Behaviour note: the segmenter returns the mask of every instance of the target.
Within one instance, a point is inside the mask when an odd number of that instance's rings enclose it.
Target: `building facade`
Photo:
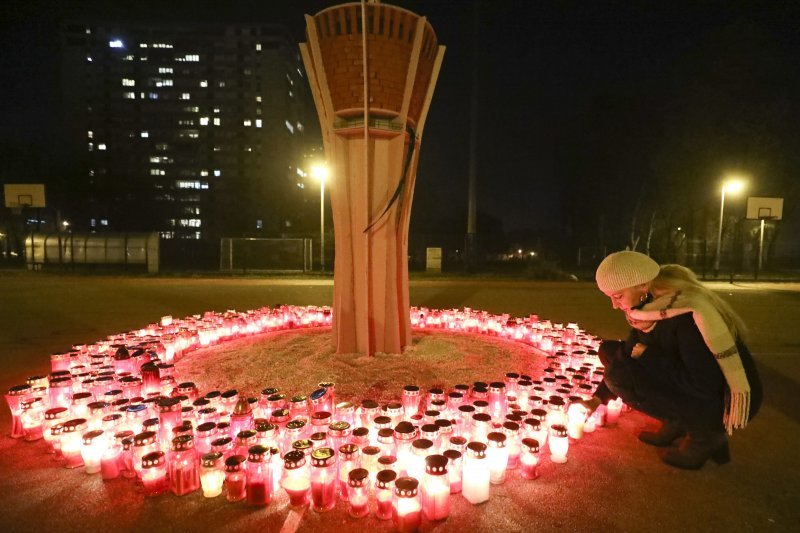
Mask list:
[[[79,231],[158,231],[163,239],[192,239],[215,240],[223,237],[300,235],[314,226],[319,201],[306,177],[311,159],[322,156],[319,132],[298,47],[282,26],[218,24],[186,27],[122,24],[91,24],[68,22],[62,28],[62,83],[68,144],[63,151],[77,157],[80,176],[70,179],[69,192],[73,228]]]

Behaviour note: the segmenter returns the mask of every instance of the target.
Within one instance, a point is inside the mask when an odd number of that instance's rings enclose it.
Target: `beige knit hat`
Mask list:
[[[659,274],[660,265],[647,255],[633,251],[619,251],[611,254],[604,258],[598,267],[596,273],[596,281],[599,288],[603,293],[608,294],[628,288],[650,282]]]

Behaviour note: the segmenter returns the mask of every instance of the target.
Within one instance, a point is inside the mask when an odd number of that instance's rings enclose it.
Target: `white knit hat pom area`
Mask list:
[[[599,288],[603,293],[608,294],[650,282],[659,275],[660,265],[647,255],[633,251],[619,251],[606,256],[598,267],[596,273],[596,281]]]

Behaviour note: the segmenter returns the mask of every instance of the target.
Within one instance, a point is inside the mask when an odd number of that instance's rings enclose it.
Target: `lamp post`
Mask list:
[[[323,164],[318,164],[311,167],[311,176],[318,179],[320,183],[320,258],[321,272],[324,272],[325,268],[324,245],[324,197],[325,181],[329,175],[329,171],[327,166]]]
[[[723,182],[721,190],[721,199],[719,220],[718,235],[716,246],[716,250],[714,266],[714,278],[718,277],[720,268],[721,244],[722,236],[723,218],[725,198],[726,192],[734,194],[740,192],[744,187],[744,181],[737,179],[729,179]]]

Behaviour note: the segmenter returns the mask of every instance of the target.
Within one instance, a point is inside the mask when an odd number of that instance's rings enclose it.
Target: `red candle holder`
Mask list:
[[[375,487],[376,511],[376,518],[383,520],[388,520],[392,518],[392,511],[393,507],[392,502],[395,482],[397,475],[395,471],[390,469],[386,469],[377,473]]]
[[[336,500],[336,469],[335,452],[330,448],[321,448],[312,452],[311,457],[311,494],[312,508],[318,512],[327,512],[335,506]]]
[[[273,495],[273,483],[271,477],[272,472],[270,463],[271,457],[270,449],[260,445],[254,445],[249,450],[247,466],[246,491],[248,504],[255,506],[266,506],[271,502]]]
[[[246,479],[245,464],[247,457],[240,455],[233,455],[225,459],[225,485],[227,490],[226,495],[227,501],[232,502],[240,501],[246,498]]]
[[[201,464],[200,481],[204,498],[214,498],[221,494],[225,477],[224,462],[221,452],[212,452],[203,455],[201,459]]]
[[[450,498],[451,490],[448,472],[448,458],[442,455],[435,454],[428,456],[425,460],[426,465],[420,497],[423,514],[429,521],[445,520],[450,515]]]
[[[348,475],[348,514],[355,518],[361,518],[369,514],[369,500],[370,488],[369,473],[367,469],[363,468],[357,468],[350,471]]]
[[[82,436],[87,427],[87,423],[86,419],[80,418],[66,421],[62,426],[61,441],[61,451],[64,458],[64,464],[65,468],[72,469],[83,466],[83,460],[81,454],[81,449],[83,442]]]
[[[532,480],[538,478],[539,450],[539,443],[536,439],[530,438],[524,438],[521,440],[522,450],[520,458],[520,475],[525,479]]]
[[[415,385],[407,385],[403,387],[401,400],[404,414],[407,419],[415,414],[419,411],[420,397],[420,388]]]
[[[167,467],[165,454],[161,451],[155,451],[149,453],[142,457],[142,485],[145,496],[150,497],[157,496],[169,490],[169,483],[167,475]]]
[[[200,487],[200,483],[198,459],[197,453],[194,447],[194,437],[190,435],[184,435],[173,438],[171,442],[171,451],[169,459],[168,472],[170,486],[170,490],[175,494],[179,496],[191,493]]]
[[[281,484],[289,497],[290,506],[297,508],[305,508],[309,503],[309,499],[311,488],[310,474],[308,465],[303,452],[291,451],[284,456],[283,467],[283,473]]]
[[[338,492],[340,497],[343,501],[347,501],[348,497],[348,477],[350,471],[360,467],[360,448],[355,444],[350,443],[340,446],[338,458]]]
[[[398,532],[403,533],[412,533],[417,531],[421,524],[421,519],[422,511],[418,495],[418,480],[412,477],[399,477],[395,482],[393,502],[392,517],[393,523]]]

